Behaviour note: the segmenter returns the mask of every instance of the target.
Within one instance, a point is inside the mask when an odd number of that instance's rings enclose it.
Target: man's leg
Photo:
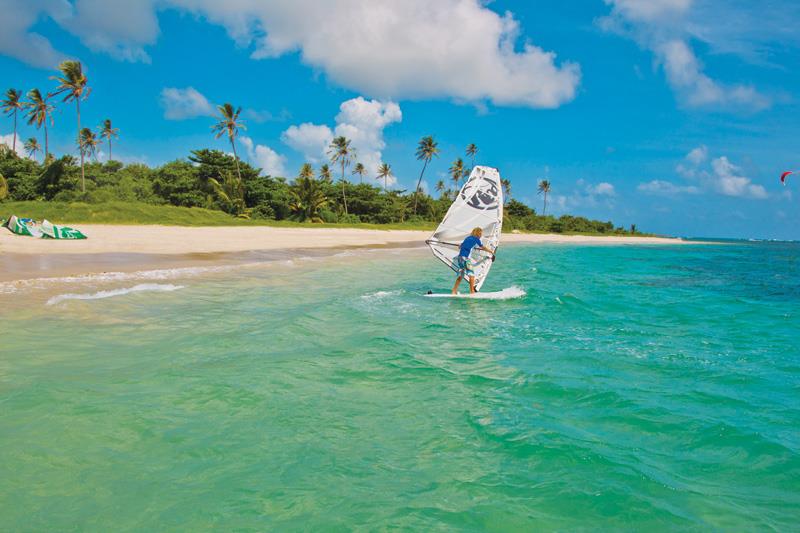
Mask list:
[[[475,277],[473,276],[469,276],[470,290],[470,294],[474,294],[476,292],[475,287]]]
[[[458,292],[458,288],[460,284],[462,278],[460,274],[456,279],[455,284],[451,292],[453,293],[451,294],[457,294]]]

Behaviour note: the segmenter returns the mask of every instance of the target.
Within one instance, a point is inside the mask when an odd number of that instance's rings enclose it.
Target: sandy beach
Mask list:
[[[349,228],[207,227],[110,225],[79,225],[80,229],[88,236],[88,240],[58,241],[17,236],[5,230],[0,231],[0,282],[45,277],[113,272],[125,272],[161,268],[226,264],[252,260],[255,253],[273,251],[273,257],[290,255],[294,251],[321,253],[346,248],[395,247],[422,247],[430,234],[426,231],[357,229]],[[503,235],[502,245],[518,243],[607,245],[660,244],[685,244],[681,239],[653,237],[593,236],[509,233]]]
[[[90,238],[79,241],[58,241],[21,237],[4,230],[0,232],[0,253],[27,254],[95,254],[124,253],[180,255],[184,254],[242,252],[255,250],[306,249],[341,247],[363,247],[407,244],[411,246],[424,243],[430,232],[403,230],[377,230],[337,228],[223,227],[203,227],[100,225],[80,225],[79,229]],[[622,244],[679,244],[685,241],[671,238],[614,236],[605,237],[576,235],[505,233],[502,239],[503,244],[516,243]]]

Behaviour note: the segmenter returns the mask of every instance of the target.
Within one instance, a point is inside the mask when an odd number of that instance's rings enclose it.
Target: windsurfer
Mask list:
[[[480,239],[483,233],[481,227],[477,227],[472,230],[471,235],[464,239],[460,246],[459,256],[456,259],[456,265],[459,269],[459,273],[452,290],[452,294],[457,294],[461,280],[467,277],[469,280],[471,294],[476,293],[475,286],[475,274],[473,268],[473,263],[471,257],[471,253],[474,248],[484,251],[492,255],[492,260],[494,260],[494,251],[484,246]]]

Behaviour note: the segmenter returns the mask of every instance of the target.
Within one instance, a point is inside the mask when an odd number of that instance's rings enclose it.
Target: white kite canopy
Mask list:
[[[503,192],[499,173],[497,169],[484,166],[475,166],[444,218],[430,239],[426,241],[435,256],[455,272],[459,271],[455,263],[461,242],[468,236],[475,227],[481,227],[483,231],[482,243],[488,248],[496,249],[499,243],[502,228],[503,210]],[[491,255],[479,251],[473,251],[476,290],[480,289],[492,265]]]

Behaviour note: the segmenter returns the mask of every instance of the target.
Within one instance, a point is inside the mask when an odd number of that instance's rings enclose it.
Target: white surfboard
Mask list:
[[[438,298],[454,298],[492,300],[506,300],[520,298],[526,295],[525,291],[518,287],[510,287],[500,291],[492,292],[478,292],[474,294],[464,293],[457,294],[445,293],[440,293],[426,294],[425,297]]]
[[[442,221],[432,236],[426,241],[435,256],[456,273],[459,271],[456,262],[461,242],[468,236],[475,227],[481,227],[483,231],[482,243],[489,248],[496,249],[499,244],[502,229],[503,211],[503,194],[499,172],[496,168],[476,165]],[[481,251],[473,251],[472,257],[474,264],[476,290],[480,290],[492,265],[491,255]]]

